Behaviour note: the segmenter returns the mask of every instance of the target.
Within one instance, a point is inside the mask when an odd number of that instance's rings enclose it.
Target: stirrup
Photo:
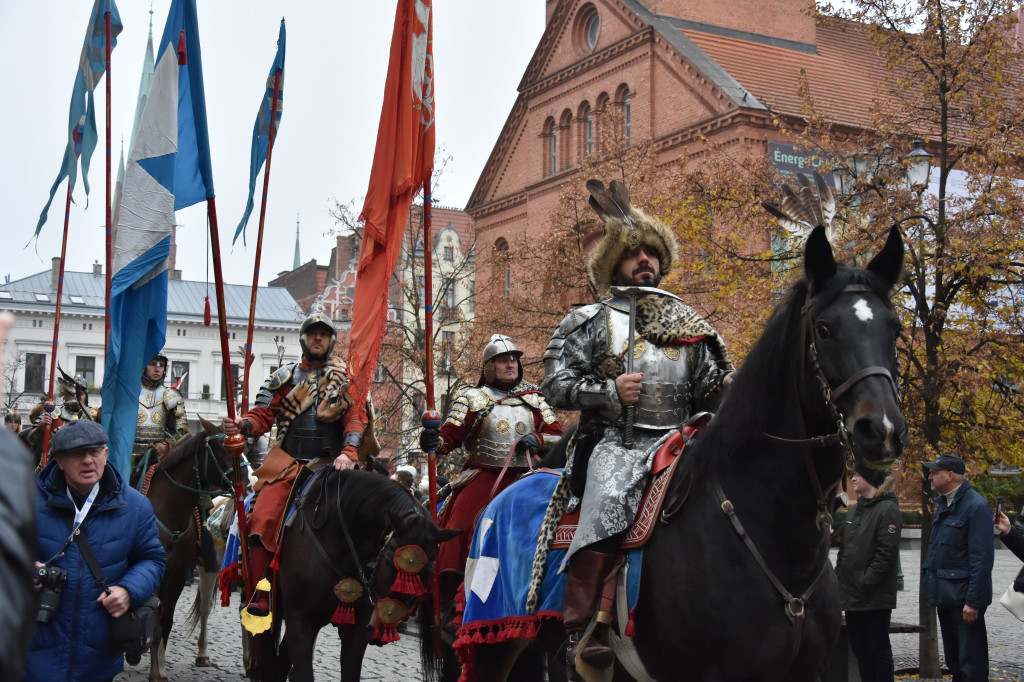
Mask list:
[[[247,631],[253,635],[257,635],[267,631],[271,628],[273,621],[273,617],[269,608],[265,610],[253,600],[241,611],[240,619],[242,625]],[[267,592],[268,604],[269,607],[269,594],[271,587],[270,583],[266,578],[262,578],[256,586],[256,592]]]

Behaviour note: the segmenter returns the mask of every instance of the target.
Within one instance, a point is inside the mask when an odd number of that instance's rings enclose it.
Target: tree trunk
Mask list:
[[[931,497],[930,481],[926,478],[922,479],[921,499],[922,523],[921,532],[921,552],[919,566],[919,625],[923,628],[919,640],[919,678],[941,678],[938,654],[938,631],[936,611],[927,601],[924,579],[924,565],[930,541],[933,519],[929,504]]]

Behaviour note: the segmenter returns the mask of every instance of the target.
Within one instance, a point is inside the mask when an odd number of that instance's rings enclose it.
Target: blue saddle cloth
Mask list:
[[[551,497],[559,480],[559,474],[544,471],[527,476],[500,493],[483,511],[476,527],[466,568],[464,624],[459,632],[459,645],[533,637],[542,618],[561,619],[567,574],[557,572],[567,550],[552,550],[548,555],[537,610],[532,614],[527,613],[526,605],[538,535]],[[627,554],[626,598],[631,611],[635,606],[638,595],[642,550],[637,548]]]

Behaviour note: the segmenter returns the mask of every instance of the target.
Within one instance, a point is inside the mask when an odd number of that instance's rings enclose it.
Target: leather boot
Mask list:
[[[609,617],[599,619],[585,647],[579,653],[579,645],[581,637],[594,615],[606,583],[611,582],[614,595],[614,580],[609,581],[609,576],[614,577],[617,569],[616,555],[588,550],[579,550],[573,556],[569,564],[563,611],[564,626],[570,637],[570,645],[567,652],[568,664],[572,670],[578,651],[583,662],[598,668],[608,668],[613,662],[614,656],[607,644]]]
[[[257,584],[265,579],[268,567],[273,557],[273,553],[259,545],[251,544],[249,548],[250,556],[250,568]],[[269,602],[270,594],[269,583],[265,589],[261,589],[258,585],[251,600],[245,609],[250,615],[263,618],[270,614],[270,606]]]

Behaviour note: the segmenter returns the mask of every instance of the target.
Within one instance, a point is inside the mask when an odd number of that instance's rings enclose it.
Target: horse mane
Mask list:
[[[891,307],[889,284],[880,275],[861,268],[841,266],[820,291],[811,291],[811,283],[805,276],[795,282],[776,306],[763,331],[740,367],[716,416],[694,444],[693,471],[698,476],[708,471],[717,453],[741,451],[753,447],[751,441],[758,439],[761,433],[771,430],[766,402],[792,384],[804,361],[801,334],[803,307],[809,294],[813,296],[815,310],[828,305],[850,285],[865,285]],[[742,422],[744,428],[734,428]]]
[[[396,482],[377,473],[357,470],[336,471],[332,468],[322,476],[322,485],[327,486],[335,477],[343,488],[342,505],[357,510],[374,509],[376,515],[393,510],[400,513],[412,509],[425,515],[426,510],[408,491]]]
[[[200,432],[186,436],[175,445],[157,464],[156,471],[165,471],[170,469],[178,464],[187,457],[192,456],[201,442],[205,445],[207,435],[204,430]]]

